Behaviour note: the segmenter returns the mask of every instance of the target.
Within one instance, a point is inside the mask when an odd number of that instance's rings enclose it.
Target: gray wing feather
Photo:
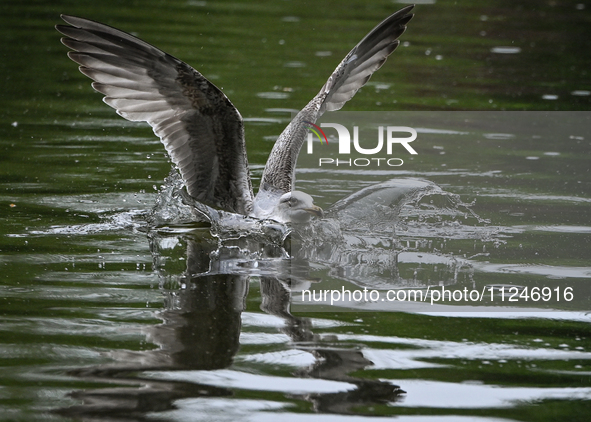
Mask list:
[[[150,124],[163,143],[174,164],[178,167],[189,194],[198,201],[211,206],[233,212],[247,215],[252,213],[253,196],[245,148],[243,120],[240,114],[225,95],[192,67],[149,44],[129,34],[96,22],[71,16],[62,16],[63,20],[73,26],[57,25],[56,29],[68,38],[62,38],[62,43],[72,50],[67,55],[80,65],[80,71],[93,80],[92,88],[105,95],[104,102],[114,108],[120,116],[132,121],[144,121]]]
[[[378,25],[354,47],[337,67],[319,93],[298,114],[279,137],[272,150],[264,170],[261,182],[261,189],[267,191],[290,192],[293,188],[295,177],[295,166],[299,152],[305,140],[308,130],[308,126],[305,122],[314,122],[326,111],[339,110],[368,81],[372,74],[382,66],[388,57],[399,45],[398,37],[405,31],[407,23],[412,19],[413,15],[409,13],[415,5],[410,5],[391,15]]]
[[[408,13],[414,6],[410,5],[404,8],[387,18],[373,29],[343,60],[337,67],[324,86],[321,91],[327,93],[319,111],[320,115],[327,111],[339,110],[346,102],[352,98],[359,89],[367,83],[373,73],[379,69],[385,62],[387,58],[399,45],[398,39],[406,29],[406,24],[412,19],[413,15]]]

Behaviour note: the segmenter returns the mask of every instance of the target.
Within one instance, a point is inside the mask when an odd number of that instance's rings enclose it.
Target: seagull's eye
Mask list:
[[[289,202],[291,207],[292,206],[297,205],[298,201],[296,198],[292,197],[291,197]]]

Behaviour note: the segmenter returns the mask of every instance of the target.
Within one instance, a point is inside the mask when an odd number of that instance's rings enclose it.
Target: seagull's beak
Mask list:
[[[319,207],[315,205],[312,205],[312,207],[303,209],[307,212],[318,217],[322,218],[324,214],[322,208]]]

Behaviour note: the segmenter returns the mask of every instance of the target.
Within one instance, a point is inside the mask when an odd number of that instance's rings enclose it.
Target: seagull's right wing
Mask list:
[[[69,58],[81,65],[80,71],[93,80],[92,87],[105,95],[104,101],[125,118],[132,121],[147,121],[164,145],[174,164],[178,167],[189,194],[198,201],[213,207],[246,215],[251,214],[253,207],[252,190],[245,148],[243,120],[238,111],[223,93],[198,72],[185,63],[131,35],[106,25],[82,18],[62,15],[62,19],[73,26],[57,25],[56,29],[63,34],[62,43],[73,50],[68,53]]]
[[[388,57],[399,45],[398,38],[405,32],[407,23],[412,19],[413,15],[409,13],[415,5],[409,5],[388,17],[378,25],[352,49],[349,53],[340,63],[321,90],[319,95],[325,94],[319,113],[319,117],[326,111],[334,111],[338,110],[355,95],[358,90],[370,79],[371,75],[383,65]]]
[[[399,45],[398,37],[406,30],[406,24],[412,19],[413,15],[409,13],[414,6],[409,5],[391,15],[378,25],[350,51],[337,67],[320,91],[292,121],[276,141],[264,170],[261,182],[261,191],[269,191],[288,192],[293,190],[295,175],[295,166],[299,152],[305,140],[309,127],[309,123],[314,123],[326,111],[338,110],[370,79],[371,75],[381,67],[389,56]]]

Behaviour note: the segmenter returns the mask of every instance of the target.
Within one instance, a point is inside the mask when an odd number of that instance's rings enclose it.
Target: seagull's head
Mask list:
[[[300,191],[294,191],[283,194],[280,198],[274,214],[282,220],[282,222],[305,223],[309,221],[313,215],[320,217],[323,217],[323,210],[314,204],[312,196]]]

